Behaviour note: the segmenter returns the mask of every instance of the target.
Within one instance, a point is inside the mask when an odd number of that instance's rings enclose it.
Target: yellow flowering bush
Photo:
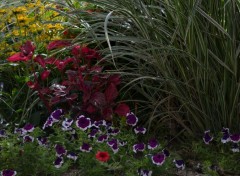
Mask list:
[[[0,18],[2,19],[0,22],[0,55],[1,59],[5,59],[14,53],[19,50],[19,48],[25,40],[29,40],[33,41],[43,48],[45,48],[46,44],[51,40],[55,40],[60,39],[63,31],[63,26],[60,22],[64,20],[57,12],[49,9],[49,7],[56,8],[54,4],[47,2],[43,2],[43,0],[33,0],[31,1],[27,1],[18,7],[14,6],[9,6],[5,8],[0,8]]]

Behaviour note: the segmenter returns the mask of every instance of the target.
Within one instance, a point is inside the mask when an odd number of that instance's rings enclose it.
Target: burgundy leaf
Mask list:
[[[120,103],[122,104],[118,104],[118,105],[115,109],[114,111],[117,115],[122,116],[126,116],[127,113],[130,113],[130,109],[128,105],[124,103]]]
[[[118,95],[118,91],[115,85],[116,84],[111,83],[106,89],[105,91],[105,95],[107,103],[111,103],[116,99]]]
[[[105,106],[106,102],[105,95],[103,93],[99,92],[95,92],[91,97],[90,99],[90,103],[95,106],[97,107],[101,107]]]

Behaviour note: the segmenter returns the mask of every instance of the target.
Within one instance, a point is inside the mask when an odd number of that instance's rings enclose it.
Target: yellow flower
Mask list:
[[[24,13],[27,11],[26,7],[22,6],[17,7],[16,8],[14,7],[12,8],[12,12],[15,14],[19,14]]]

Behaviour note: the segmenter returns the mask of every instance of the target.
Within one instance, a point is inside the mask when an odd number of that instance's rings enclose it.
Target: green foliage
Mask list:
[[[112,63],[114,66],[113,72],[118,72],[125,76],[126,86],[124,90],[125,95],[129,97],[129,101],[136,101],[140,102],[138,113],[144,121],[151,125],[155,124],[158,129],[163,125],[171,127],[173,135],[176,135],[179,129],[184,129],[189,134],[200,134],[206,129],[210,129],[215,133],[225,125],[235,131],[239,129],[239,112],[238,104],[240,91],[238,81],[239,73],[239,36],[240,30],[238,25],[240,4],[239,1],[213,1],[209,2],[196,0],[177,1],[165,0],[160,1],[156,0],[137,1],[133,0],[115,0],[111,1],[103,0],[87,0],[86,2],[96,5],[98,9],[93,9],[93,13],[89,14],[81,12],[84,16],[79,20],[79,14],[75,12],[74,6],[69,7],[72,11],[71,20],[80,26],[85,26],[86,31],[78,35],[74,42],[79,43],[90,43],[93,41],[104,46],[107,44],[108,48],[103,48],[102,52],[106,53],[106,61]],[[146,119],[144,116],[151,117]]]

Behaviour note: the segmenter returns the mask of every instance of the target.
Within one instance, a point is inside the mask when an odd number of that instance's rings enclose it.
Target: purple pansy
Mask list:
[[[32,132],[34,130],[34,126],[31,124],[26,124],[23,128],[24,131],[27,132]]]
[[[135,126],[137,124],[138,120],[138,118],[131,112],[132,113],[127,113],[126,118],[126,123],[131,126]]]
[[[223,135],[221,139],[222,144],[223,143],[226,143],[230,141],[230,137],[229,128],[223,128],[222,131]]]
[[[153,163],[159,166],[160,166],[165,162],[165,158],[166,158],[164,154],[163,153],[159,153],[154,155],[151,157]]]
[[[17,175],[17,172],[13,170],[4,170],[0,172],[1,176],[13,176]]]
[[[50,116],[53,120],[54,122],[58,122],[63,114],[63,110],[62,109],[58,109],[54,111],[53,111]]]
[[[26,142],[33,142],[34,141],[34,137],[28,135],[24,135],[26,136],[23,136],[23,141]]]
[[[95,128],[92,128],[89,134],[88,133],[88,138],[95,138],[97,133],[101,131],[100,130]]]
[[[232,134],[234,135],[230,135],[230,140],[234,143],[239,143],[240,141],[240,134]]]
[[[26,133],[26,131],[21,128],[15,128],[14,133],[14,134],[18,134],[22,136],[24,136]]]
[[[42,129],[44,130],[45,128],[50,127],[52,126],[54,122],[53,118],[49,117],[46,121],[45,124],[44,124]]]
[[[114,153],[115,155],[119,150],[118,143],[113,144],[112,146],[110,146],[112,150]]]
[[[41,146],[47,146],[47,138],[45,137],[37,137],[38,144]]]
[[[233,143],[232,147],[231,148],[232,152],[237,153],[235,152],[239,152],[239,145],[237,143]]]
[[[170,152],[166,149],[163,149],[162,151],[165,156],[168,157],[170,156]]]
[[[54,162],[54,164],[56,168],[60,168],[62,166],[63,162],[64,162],[62,157],[57,157],[57,158]]]
[[[142,127],[138,127],[134,128],[135,135],[136,134],[145,134],[146,132],[146,128]]]
[[[118,142],[118,140],[116,139],[112,139],[108,141],[107,144],[111,147],[115,144],[119,143]]]
[[[148,145],[148,149],[152,150],[157,148],[159,145],[158,141],[155,139],[151,139],[150,141],[149,139]]]
[[[0,130],[0,137],[7,137],[6,132],[5,130]]]
[[[105,120],[101,120],[97,121],[94,121],[92,125],[93,126],[97,128],[99,128],[101,126],[106,126],[107,124]]]
[[[140,143],[133,145],[133,150],[135,153],[139,151],[140,152],[144,151],[145,149],[145,144],[143,143]]]
[[[152,172],[153,171],[149,170],[138,169],[138,175],[141,176],[152,176]]]
[[[108,130],[108,134],[114,136],[115,136],[120,133],[120,130],[116,128],[109,128]]]
[[[67,152],[64,147],[58,144],[55,145],[56,154],[59,158],[60,157],[66,154]]]
[[[92,148],[89,144],[85,143],[84,142],[80,148],[81,151],[84,152],[89,152],[93,149]]]
[[[62,130],[64,131],[68,131],[72,129],[71,126],[73,122],[73,119],[71,119],[65,118],[65,119],[62,123]]]
[[[67,158],[71,159],[75,161],[77,160],[78,156],[77,157],[76,153],[72,152],[70,152],[67,154]]]
[[[100,135],[97,140],[97,142],[102,143],[108,140],[108,135]]]
[[[84,115],[80,115],[82,116],[79,116],[76,122],[76,126],[82,130],[84,131],[91,127],[91,121],[88,117],[87,119]]]
[[[179,169],[184,170],[185,168],[185,164],[183,160],[175,160],[174,158],[173,162],[174,162],[176,167]]]
[[[209,142],[210,142],[214,139],[212,138],[214,137],[210,136],[210,130],[208,130],[204,132],[204,135],[203,140],[205,144],[209,144]]]

